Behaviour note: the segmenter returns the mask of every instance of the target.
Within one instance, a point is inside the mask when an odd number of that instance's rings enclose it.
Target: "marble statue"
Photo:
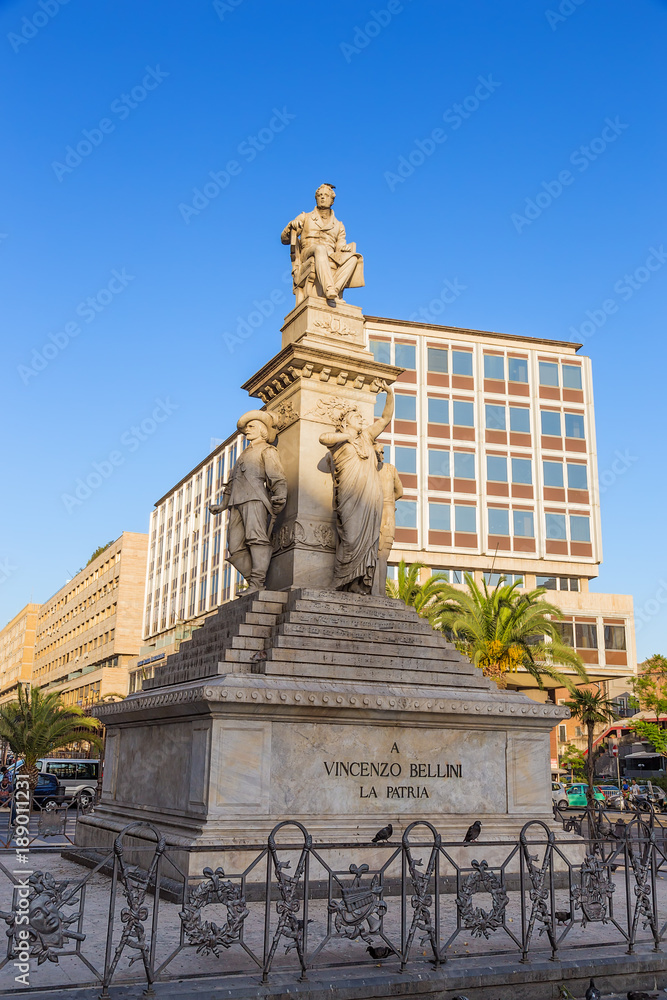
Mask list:
[[[297,304],[309,295],[318,295],[332,301],[342,297],[344,287],[364,287],[363,256],[357,252],[355,243],[347,244],[344,225],[335,217],[332,206],[336,195],[333,184],[322,184],[315,193],[316,207],[310,212],[303,212],[286,225],[281,235],[281,243],[290,244],[291,252],[293,281]]]
[[[372,592],[377,562],[383,507],[383,494],[375,441],[392,419],[394,408],[394,392],[383,383],[381,391],[386,391],[387,397],[381,417],[368,427],[356,406],[352,405],[340,410],[333,433],[321,434],[319,441],[329,449],[332,457],[334,485],[334,508],[336,512],[338,535],[334,567],[333,588],[367,595]]]
[[[395,504],[403,495],[403,487],[395,466],[384,461],[384,445],[377,448],[378,465],[383,498],[383,505],[380,532],[377,566],[373,592],[383,596],[386,592],[387,566],[388,560],[394,542],[395,532]]]
[[[278,435],[271,413],[259,410],[252,410],[243,415],[237,423],[238,429],[244,433],[249,444],[239,457],[224,488],[222,502],[208,507],[213,515],[230,508],[227,544],[227,559],[249,583],[244,595],[263,589],[272,554],[272,533],[276,518],[285,505],[287,497],[287,483],[285,474],[277,449],[272,445]]]

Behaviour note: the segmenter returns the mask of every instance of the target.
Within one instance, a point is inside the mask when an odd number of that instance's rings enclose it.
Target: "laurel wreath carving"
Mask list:
[[[508,903],[508,896],[498,876],[490,870],[486,861],[472,860],[471,865],[475,870],[464,879],[456,901],[464,928],[471,931],[473,936],[489,938],[490,934],[495,931],[504,924],[505,911]],[[473,899],[474,895],[482,891],[490,893],[492,900],[492,907],[490,913],[480,907],[474,906]]]

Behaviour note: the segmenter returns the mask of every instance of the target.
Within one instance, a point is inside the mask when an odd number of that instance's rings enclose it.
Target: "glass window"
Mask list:
[[[586,516],[570,515],[570,535],[571,541],[578,542],[590,542],[590,519]]]
[[[394,464],[399,473],[415,474],[417,470],[416,464],[417,460],[417,453],[416,448],[403,446],[396,446],[394,449]]]
[[[563,382],[563,386],[567,388],[582,390],[582,371],[580,366],[563,364],[562,366]]]
[[[509,511],[505,509],[488,508],[488,530],[490,535],[500,535],[509,536]]]
[[[410,345],[395,343],[395,366],[410,370],[415,370],[416,366],[416,349],[415,345]]]
[[[604,637],[605,649],[622,651],[626,650],[625,627],[621,625],[604,625]]]
[[[504,380],[504,357],[484,354],[484,377],[490,379]]]
[[[453,406],[453,425],[474,427],[474,410],[472,402],[454,401]]]
[[[373,355],[375,360],[381,363],[387,364],[391,364],[391,347],[390,343],[373,339],[369,339],[369,348]]]
[[[557,436],[561,436],[561,412],[553,411],[541,410],[541,426],[543,435]]]
[[[398,500],[396,506],[396,527],[413,528],[417,528],[417,505],[416,501],[408,500]]]
[[[565,413],[565,436],[571,438],[582,439],[585,437],[584,426],[584,418],[582,414],[577,414]]]
[[[528,408],[524,407],[514,407],[510,406],[510,430],[515,432],[530,433],[530,412]]]
[[[449,400],[435,397],[428,397],[428,420],[430,423],[445,424],[449,424]]]
[[[452,350],[452,370],[454,374],[471,376],[473,374],[472,353],[467,351],[462,351]]]
[[[427,352],[427,362],[429,371],[437,373],[448,373],[448,350],[439,348],[428,347]]]
[[[513,513],[513,521],[514,535],[520,537],[534,537],[534,520],[532,512],[520,511],[515,510]]]
[[[475,480],[475,458],[474,454],[470,453],[454,452],[454,476],[458,478],[469,479]]]
[[[400,393],[395,393],[395,418],[401,420],[416,421],[416,396]]]
[[[451,509],[449,504],[431,502],[428,504],[429,520],[429,526],[431,530],[451,531]]]
[[[559,387],[559,379],[558,364],[547,362],[539,362],[539,379],[540,385]]]
[[[97,762],[91,762],[81,762],[76,765],[76,777],[81,779],[90,780],[96,780],[98,775],[97,771],[98,767]]]
[[[499,456],[487,456],[487,480],[497,482],[508,482],[507,471],[507,458]]]
[[[532,484],[532,463],[530,459],[512,458],[512,482],[519,484]]]
[[[386,393],[381,392],[376,395],[374,411],[375,418],[381,416],[386,402]]]
[[[564,514],[560,514],[546,513],[546,539],[566,540],[566,520]]]
[[[561,462],[556,462],[544,461],[543,466],[544,482],[545,486],[551,487],[562,488],[564,484],[563,475],[563,466]]]
[[[464,584],[465,582],[464,576],[467,571],[463,570],[451,570],[451,582],[454,584]]]
[[[476,508],[471,506],[455,506],[455,521],[456,531],[461,532],[476,532]]]
[[[559,633],[561,640],[564,644],[573,648],[574,646],[574,628],[572,623],[568,622],[554,622],[555,629]]]
[[[450,476],[450,455],[449,451],[438,449],[428,449],[428,463],[429,475],[434,476]]]
[[[527,359],[514,358],[510,357],[508,360],[509,380],[524,383],[528,383],[528,364]]]
[[[485,414],[486,428],[491,429],[506,430],[506,416],[505,407],[502,405],[485,404]]]
[[[598,649],[597,626],[593,624],[583,624],[575,623],[576,644],[577,648],[584,649]]]
[[[548,590],[557,590],[557,580],[555,577],[543,576],[536,576],[536,587],[543,587]]]
[[[587,465],[572,463],[567,463],[568,483],[569,488],[574,489],[580,489],[584,490],[588,489],[587,480]]]

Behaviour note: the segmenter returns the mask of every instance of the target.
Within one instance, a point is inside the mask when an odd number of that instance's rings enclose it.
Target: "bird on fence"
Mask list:
[[[572,919],[572,911],[556,910],[554,913],[554,915],[558,924],[562,924],[566,923]]]
[[[602,995],[600,990],[595,986],[593,977],[592,979],[591,977],[588,989],[586,991],[585,996],[585,1000],[601,1000]]]
[[[481,832],[481,827],[482,825],[480,821],[476,820],[468,829],[465,835],[464,839],[464,843],[471,843],[477,840]]]
[[[372,843],[378,843],[384,841],[388,841],[393,833],[393,827],[391,823],[390,823],[378,831],[372,839]]]
[[[391,955],[396,954],[393,948],[384,946],[376,947],[369,945],[366,950],[374,960],[382,960],[387,958]]]
[[[628,1000],[657,1000],[659,993],[650,993],[643,991],[629,991],[627,995]]]

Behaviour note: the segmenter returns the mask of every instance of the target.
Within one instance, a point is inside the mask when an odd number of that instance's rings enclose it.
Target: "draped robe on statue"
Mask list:
[[[334,466],[334,505],[337,515],[338,537],[334,571],[333,588],[343,589],[359,578],[361,584],[371,590],[378,556],[378,548],[383,505],[383,495],[377,460],[374,439],[368,430],[363,430],[352,442],[346,441],[330,447]]]

